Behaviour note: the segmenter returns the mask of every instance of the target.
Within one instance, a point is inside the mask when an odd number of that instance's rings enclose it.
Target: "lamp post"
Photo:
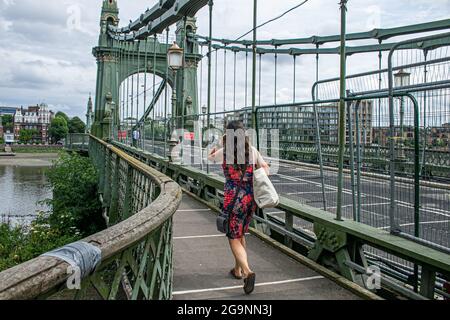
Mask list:
[[[399,133],[400,135],[399,154],[398,158],[402,160],[405,159],[404,148],[404,112],[405,114],[404,105],[404,98],[403,96],[399,98],[400,100],[400,128]],[[395,81],[395,85],[397,88],[401,88],[410,85],[410,78],[411,74],[407,72],[402,69],[400,69],[394,76]]]
[[[205,128],[205,117],[207,113],[207,108],[204,104],[202,107],[203,121],[202,120],[203,124],[203,131]]]
[[[175,117],[177,113],[176,110],[177,94],[176,90],[177,80],[177,70],[183,67],[183,60],[184,50],[178,46],[175,41],[169,49],[167,55],[167,62],[170,69],[172,69],[174,76],[174,81],[172,93],[172,116]],[[171,154],[173,149],[176,145],[178,141],[174,141],[172,135],[173,129],[173,120],[172,125],[170,129],[170,133],[171,137],[169,141],[170,148],[169,152],[170,154],[169,159],[173,160]]]

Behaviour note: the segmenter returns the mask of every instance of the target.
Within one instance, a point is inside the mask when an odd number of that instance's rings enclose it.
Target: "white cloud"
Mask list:
[[[44,99],[48,104],[73,116],[84,117],[88,93],[95,91],[96,75],[96,62],[91,52],[98,39],[100,9],[102,1],[82,0],[75,1],[23,0],[1,0],[0,5],[0,88],[0,100],[4,104],[13,106],[37,104]],[[385,0],[351,0],[348,6],[348,32],[367,31],[367,27],[391,27],[448,18],[450,11],[450,0],[429,1],[425,0],[412,1],[408,0],[389,1]],[[281,38],[296,38],[317,35],[339,34],[339,8],[336,0],[310,0],[307,4],[277,21],[258,30],[258,37],[262,39]],[[252,1],[232,0],[222,1],[216,0],[214,10],[214,36],[222,38],[236,38],[252,28]],[[311,87],[315,76],[314,69],[315,57],[302,56],[297,59],[297,99],[309,100]],[[278,74],[278,101],[292,101],[292,59],[280,59]],[[298,0],[259,0],[259,22],[266,21],[298,3]],[[120,16],[122,25],[135,18],[153,4],[147,0],[137,0],[131,1],[119,0]],[[263,58],[262,104],[272,103],[274,93],[273,58],[268,56]],[[357,72],[376,68],[377,62],[373,56],[349,57],[349,72]],[[320,57],[320,78],[338,76],[338,57]],[[245,69],[245,55],[238,55],[238,104],[243,105],[245,81],[243,74]],[[198,33],[206,35],[208,31],[208,11],[205,7],[198,14]],[[218,105],[223,106],[223,81],[220,75],[218,86]],[[227,83],[227,99],[232,99],[233,78],[230,72]],[[232,71],[232,54],[228,55],[228,72]],[[249,58],[249,79],[251,62]]]

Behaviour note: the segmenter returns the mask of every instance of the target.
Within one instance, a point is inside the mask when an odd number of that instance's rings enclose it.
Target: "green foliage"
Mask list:
[[[78,117],[75,117],[68,121],[69,134],[70,133],[84,133],[85,131],[86,126],[84,122]]]
[[[23,143],[30,143],[33,139],[39,132],[35,129],[21,129],[19,133],[19,141]]]
[[[9,131],[13,132],[13,119],[14,119],[13,115],[2,115],[1,117],[0,115],[2,126],[3,124],[4,132]]]
[[[61,151],[62,150],[62,146],[57,146],[47,145],[49,146],[41,145],[33,145],[27,146],[13,145],[12,147],[12,151],[16,153],[57,153]]]
[[[5,144],[5,142],[3,138],[4,137],[0,137],[0,145]],[[1,149],[0,151],[1,153]]]
[[[439,148],[443,148],[447,146],[446,141],[444,139],[440,138],[439,138],[437,139],[436,140],[436,146]]]
[[[58,111],[55,115],[55,118],[59,118],[58,117],[62,118],[66,120],[66,123],[68,123],[70,119],[69,118],[64,112],[59,111],[59,113]]]
[[[0,271],[4,270],[34,258],[44,253],[81,239],[106,227],[102,215],[101,204],[98,199],[97,186],[97,173],[91,161],[75,153],[73,154],[61,153],[59,158],[47,173],[54,192],[53,198],[45,201],[51,209],[49,212],[41,212],[37,219],[33,221],[30,227],[13,227],[9,225],[0,223]]]
[[[49,201],[52,207],[53,212],[49,217],[49,223],[54,226],[57,226],[63,230],[79,231],[84,235],[88,235],[97,232],[106,226],[102,214],[102,209],[101,204],[98,198],[98,174],[94,166],[89,158],[83,157],[75,153],[72,154],[62,153],[59,158],[48,172],[49,180],[53,190],[53,199]]]
[[[66,235],[62,233],[57,229],[51,227],[47,224],[42,224],[42,221],[38,222],[36,221],[29,227],[17,226],[19,227],[13,227],[7,224],[0,224],[0,272],[16,265],[32,259],[44,253],[78,240],[82,237],[78,235]]]
[[[66,137],[69,131],[67,122],[64,117],[60,117],[56,116],[52,121],[49,128],[49,135],[52,140],[53,143],[55,143]]]
[[[145,124],[145,135],[146,139],[152,139],[154,134],[156,140],[163,140],[164,138],[164,134],[166,129],[163,123],[159,122],[155,122],[154,125],[154,127],[152,127],[152,123],[151,122]]]

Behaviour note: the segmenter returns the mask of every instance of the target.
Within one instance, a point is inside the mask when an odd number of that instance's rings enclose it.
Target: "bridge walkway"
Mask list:
[[[214,212],[202,203],[184,193],[182,203],[174,217],[174,270],[173,299],[178,300],[217,299],[230,300],[254,299],[269,300],[283,299],[306,300],[346,300],[361,299],[357,295],[340,286],[336,283],[301,264],[253,235],[247,235],[249,258],[250,265],[257,275],[257,285],[253,294],[249,296],[245,295],[242,288],[243,281],[233,279],[228,273],[234,264],[234,260],[225,237],[216,230]]]

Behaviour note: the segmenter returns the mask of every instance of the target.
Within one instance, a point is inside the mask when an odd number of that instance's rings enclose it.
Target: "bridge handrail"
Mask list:
[[[290,215],[314,224],[316,236],[323,239],[316,239],[315,243],[328,247],[328,240],[336,239],[338,243],[346,243],[350,246],[354,243],[365,244],[411,262],[421,265],[423,269],[433,274],[437,272],[450,277],[450,255],[408,239],[403,238],[382,230],[350,220],[337,221],[333,215],[324,211],[280,196],[280,204],[277,209],[285,211],[286,215]],[[175,180],[194,194],[201,195],[208,201],[208,189],[224,190],[224,178],[215,174],[208,174],[203,171],[187,166],[174,163],[155,155],[120,143],[114,142],[117,146],[138,159],[143,159],[147,162],[157,166],[161,170],[171,172]],[[276,227],[275,231],[281,231],[285,238],[293,240],[292,224],[288,227],[286,218],[285,226]],[[428,282],[423,286],[434,286],[433,277],[423,280]],[[325,238],[318,235],[320,230],[324,230]]]
[[[108,150],[113,153],[143,175],[150,178],[160,189],[159,195],[152,203],[129,218],[109,228],[82,240],[100,248],[102,257],[102,261],[97,270],[126,250],[144,239],[171,219],[181,201],[182,192],[180,186],[160,172],[133,158],[117,148],[91,136],[91,142],[100,144],[105,152]],[[69,276],[67,272],[69,264],[56,258],[40,256],[34,259],[4,271],[0,273],[0,300],[9,299],[32,299],[46,295],[50,292],[63,290],[65,282]]]

